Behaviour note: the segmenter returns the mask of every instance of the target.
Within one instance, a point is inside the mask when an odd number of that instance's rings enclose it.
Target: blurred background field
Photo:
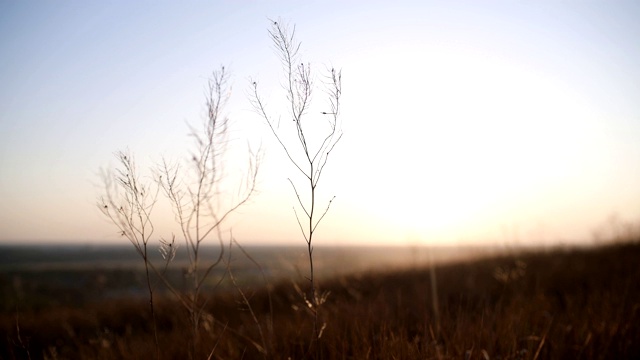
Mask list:
[[[632,359],[640,357],[640,266],[640,243],[636,240],[579,247],[531,248],[389,248],[337,247],[316,249],[322,292],[329,294],[320,318],[326,326],[316,354],[308,354],[311,321],[299,290],[306,287],[304,250],[296,247],[249,247],[245,249],[264,270],[267,282],[257,268],[238,250],[232,254],[231,269],[238,282],[233,287],[227,277],[216,287],[206,286],[207,305],[199,331],[200,341],[196,350],[190,350],[186,313],[170,295],[157,300],[158,329],[163,359],[206,358],[211,352],[214,359],[254,358],[385,359]],[[0,354],[1,359],[54,358],[139,359],[154,353],[151,328],[143,274],[132,248],[73,247],[57,248],[4,247],[2,253],[0,331],[3,343]],[[242,301],[239,290],[245,294],[259,322],[253,321],[246,303]],[[169,279],[179,284],[182,275],[177,265]],[[258,323],[266,335],[266,350],[261,346]],[[216,254],[208,249],[208,257]]]
[[[116,246],[76,245],[32,245],[22,246],[10,245],[0,246],[0,286],[2,294],[1,309],[14,312],[17,300],[22,308],[39,307],[50,305],[80,305],[87,302],[115,298],[148,297],[143,262],[130,244]],[[465,247],[443,246],[432,247],[416,246],[379,246],[375,247],[355,246],[334,247],[320,246],[314,250],[317,277],[326,278],[372,270],[385,271],[426,265],[430,262],[443,263],[493,255],[507,251],[504,247],[469,246]],[[230,265],[238,282],[246,286],[260,287],[265,285],[262,271],[270,282],[303,280],[308,274],[308,254],[303,246],[249,246],[244,249],[260,268],[237,247],[232,249]],[[166,271],[170,281],[180,289],[188,263],[185,253],[179,247],[177,256]],[[228,290],[232,286],[227,282],[217,283],[226,274],[226,266],[222,264],[214,269],[214,274],[209,280],[208,289]],[[219,256],[220,247],[205,247],[202,260],[209,264]],[[163,263],[159,251],[150,251],[154,263]],[[229,260],[229,250],[224,255],[225,262]],[[167,293],[159,286],[160,293]]]

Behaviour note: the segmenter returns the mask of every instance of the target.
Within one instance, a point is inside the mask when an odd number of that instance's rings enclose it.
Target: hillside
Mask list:
[[[341,276],[325,280],[319,286],[329,295],[318,313],[321,336],[316,345],[310,347],[313,319],[298,289],[306,284],[287,281],[258,288],[239,287],[221,291],[211,297],[198,328],[197,341],[193,340],[184,311],[172,297],[155,301],[161,359],[205,358],[224,359],[286,358],[359,359],[623,359],[640,358],[640,267],[640,242],[588,249],[560,250],[497,257],[463,263]],[[86,303],[79,306],[55,305],[5,310],[0,316],[0,330],[3,334],[0,355],[1,359],[138,359],[155,357],[152,323],[147,302],[142,298],[120,298]]]

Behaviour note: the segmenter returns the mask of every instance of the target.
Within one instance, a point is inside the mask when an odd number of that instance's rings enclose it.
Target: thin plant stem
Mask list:
[[[312,96],[314,88],[313,75],[310,65],[299,61],[299,51],[301,44],[295,38],[295,27],[290,29],[279,21],[273,21],[269,33],[276,52],[281,61],[286,80],[284,87],[289,110],[288,114],[291,118],[297,141],[291,142],[286,140],[284,136],[279,130],[279,122],[274,121],[259,93],[257,81],[253,81],[251,99],[254,109],[263,119],[285,154],[296,170],[306,178],[309,201],[305,203],[293,180],[289,179],[298,202],[304,214],[302,220],[294,206],[294,213],[307,247],[307,252],[309,263],[309,279],[310,290],[304,299],[312,313],[313,331],[309,349],[316,348],[316,357],[320,356],[320,348],[316,346],[321,336],[319,328],[319,310],[328,294],[319,294],[315,275],[313,251],[314,235],[318,225],[325,217],[335,197],[330,200],[325,211],[318,217],[316,212],[317,202],[317,187],[329,157],[342,136],[338,120],[341,92],[341,72],[331,68],[326,77],[327,93],[331,111],[322,111],[320,115],[329,119],[326,133],[312,133],[306,127],[312,103]],[[320,141],[313,141],[315,137],[319,137]],[[298,154],[294,149],[300,149]]]

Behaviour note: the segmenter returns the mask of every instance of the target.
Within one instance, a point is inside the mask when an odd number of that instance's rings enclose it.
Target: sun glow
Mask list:
[[[585,156],[593,152],[588,147],[593,117],[587,104],[569,87],[557,79],[500,58],[493,58],[469,51],[441,49],[428,54],[409,51],[374,61],[357,73],[372,74],[374,68],[387,68],[399,58],[403,59],[402,66],[395,67],[392,78],[378,80],[370,92],[359,92],[353,101],[375,103],[375,112],[364,116],[371,122],[366,131],[371,137],[371,147],[391,147],[398,157],[388,159],[380,176],[383,183],[394,184],[389,195],[378,197],[376,205],[400,231],[409,231],[423,238],[455,239],[461,237],[478,236],[489,229],[498,231],[500,225],[514,221],[510,214],[529,206],[528,213],[540,212],[532,202],[536,195],[552,192],[562,194],[561,188],[568,185],[585,166]],[[400,92],[389,91],[397,88],[405,89]],[[384,145],[374,139],[385,139]],[[384,149],[379,156],[384,159]]]

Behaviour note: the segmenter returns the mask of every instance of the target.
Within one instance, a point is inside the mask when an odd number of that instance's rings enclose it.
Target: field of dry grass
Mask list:
[[[630,244],[618,244],[591,249],[569,250],[501,256],[462,263],[388,271],[368,272],[325,279],[320,285],[322,290],[331,292],[319,315],[324,326],[320,340],[311,345],[312,317],[292,281],[284,281],[270,286],[242,288],[257,319],[257,324],[236,288],[219,291],[210,298],[195,341],[189,334],[185,311],[169,297],[157,302],[157,317],[162,359],[241,359],[511,359],[640,359],[640,242]],[[36,307],[18,306],[19,311],[5,309],[0,316],[0,359],[143,359],[156,357],[147,303],[142,296],[135,299],[124,298],[85,302],[81,306],[53,305]]]

